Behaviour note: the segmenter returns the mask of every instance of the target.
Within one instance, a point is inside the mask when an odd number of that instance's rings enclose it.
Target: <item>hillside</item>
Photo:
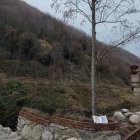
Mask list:
[[[81,114],[85,111],[90,111],[91,102],[90,89],[90,67],[91,45],[91,38],[83,32],[67,25],[60,21],[30,6],[24,2],[19,0],[1,0],[0,4],[0,75],[1,79],[0,84],[1,106],[1,110],[0,116],[2,124],[9,124],[5,118],[10,118],[10,116],[15,114],[22,106],[27,106],[40,109],[51,114],[57,113],[66,115]],[[131,97],[129,86],[129,70],[131,65],[139,60],[136,56],[122,49],[117,49],[106,54],[96,65],[97,103],[98,110],[102,113],[109,112],[118,107],[130,105]],[[102,52],[106,51],[107,47],[100,42],[98,42],[96,46],[96,50]]]
[[[32,61],[30,65],[36,62],[37,66],[36,70],[39,74],[39,78],[40,77],[46,78],[48,76],[57,75],[57,79],[63,76],[72,75],[72,77],[90,79],[90,59],[91,39],[84,33],[78,30],[68,26],[54,18],[49,15],[47,15],[28,5],[24,2],[19,0],[2,0],[0,3],[0,24],[1,36],[0,47],[1,51],[0,55],[1,59],[1,63],[7,59],[13,60],[12,64],[13,63],[17,63],[17,67],[15,67],[11,70],[7,72],[13,75],[14,72],[18,76],[33,76],[27,69],[25,65],[24,71],[20,68],[21,62],[13,62],[16,60],[28,61]],[[122,80],[121,78],[128,79],[129,66],[137,61],[137,57],[122,49],[110,53],[102,59],[102,62],[98,62],[97,67],[97,74],[99,71],[104,78],[106,72],[111,73],[111,78],[116,76]],[[106,47],[105,47],[99,43],[97,45],[97,50],[105,51]],[[38,69],[44,69],[44,73],[41,74]],[[7,61],[7,65],[11,65],[9,61]],[[114,70],[113,65],[116,65]],[[124,74],[124,77],[120,76]],[[19,64],[19,69],[17,68]],[[45,66],[45,68],[41,67]],[[6,70],[0,70],[5,71]]]

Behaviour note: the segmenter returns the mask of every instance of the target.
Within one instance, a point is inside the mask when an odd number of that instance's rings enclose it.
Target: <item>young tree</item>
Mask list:
[[[133,15],[138,13],[139,12],[137,9],[136,5],[136,1],[132,0],[53,0],[52,7],[58,12],[62,13],[63,17],[65,21],[72,20],[76,19],[79,15],[83,15],[83,20],[80,22],[89,21],[92,25],[92,42],[91,63],[91,84],[92,104],[92,114],[95,115],[96,113],[96,106],[95,102],[96,97],[95,88],[95,68],[96,58],[100,59],[99,58],[107,53],[111,50],[116,48],[121,45],[123,45],[131,41],[135,38],[137,38],[137,36],[140,32],[140,28],[138,26],[139,23],[134,23],[132,18]],[[116,35],[116,40],[112,41],[112,43],[108,46],[106,51],[97,53],[98,57],[96,55],[95,57],[96,35],[96,26],[101,24],[110,24],[110,25],[114,31],[115,28],[116,32],[121,31],[121,35],[119,35],[119,40]]]

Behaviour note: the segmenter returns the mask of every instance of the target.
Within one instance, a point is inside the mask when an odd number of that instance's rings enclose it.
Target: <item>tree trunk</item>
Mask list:
[[[96,0],[92,0],[92,48],[91,63],[91,88],[92,102],[92,115],[95,115],[96,113],[96,102],[95,98],[96,100],[95,85],[95,52],[96,38],[96,28],[95,30],[96,23],[95,18],[96,20],[95,15],[95,4]]]

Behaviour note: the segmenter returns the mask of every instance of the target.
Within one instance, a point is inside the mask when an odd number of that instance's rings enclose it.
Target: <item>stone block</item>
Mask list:
[[[69,138],[66,140],[78,140],[78,138],[72,137],[73,138]]]
[[[13,131],[8,127],[3,127],[2,130],[7,133],[11,133]]]
[[[125,113],[129,112],[129,110],[125,108],[121,110],[123,112],[121,113]]]
[[[25,125],[23,128],[22,132],[22,136],[26,139],[27,139],[31,138],[31,134],[32,130],[31,126]]]
[[[121,140],[121,137],[118,133],[117,135],[106,137],[106,140]]]
[[[129,117],[129,121],[134,124],[139,124],[140,122],[140,116],[138,115],[132,115]]]
[[[33,139],[34,140],[40,140],[41,138],[43,129],[41,125],[39,125],[35,126],[32,130],[31,135]]]
[[[126,121],[126,116],[123,115],[123,113],[118,111],[119,112],[115,112],[114,114],[114,118],[119,121]]]
[[[134,114],[133,112],[128,112],[123,114],[126,115],[124,116],[128,117]]]
[[[12,132],[10,136],[8,137],[11,139],[16,139],[18,136],[17,132]]]
[[[45,131],[42,133],[42,137],[41,140],[54,140],[53,137],[52,133],[49,131]]]

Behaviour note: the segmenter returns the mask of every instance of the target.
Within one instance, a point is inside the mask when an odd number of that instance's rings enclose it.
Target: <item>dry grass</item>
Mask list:
[[[4,73],[0,73],[0,86],[4,85],[7,81],[7,75]]]
[[[51,82],[46,80],[44,81],[40,81],[30,80],[30,82],[28,82],[24,79],[23,81],[30,90],[31,92],[29,96],[30,98],[34,99],[33,104],[36,102],[36,104],[30,107],[32,107],[36,106],[36,108],[40,110],[39,106],[40,104],[40,107],[45,105],[45,110],[48,104],[49,106],[48,102],[50,102],[51,107],[54,106],[55,111],[54,113],[58,115],[63,115],[63,114],[67,115],[78,114],[82,114],[84,110],[85,111],[90,111],[91,109],[91,93],[89,84],[85,86],[80,83],[72,83],[70,86],[68,83],[64,85],[64,84],[59,81]],[[131,101],[132,96],[130,92],[129,87],[125,88],[111,85],[107,85],[103,84],[96,88],[97,97],[96,101],[97,105],[97,109],[101,114],[107,112],[105,111],[109,112],[115,110],[122,105],[123,106],[128,104],[124,104]],[[36,114],[41,114],[41,112],[38,112],[38,110],[27,109],[29,111]],[[54,103],[60,104],[57,106]],[[44,99],[46,100],[41,100]]]
[[[28,107],[24,107],[24,109],[23,107],[21,111],[26,111],[26,112],[36,116],[44,118],[48,117],[50,116],[46,113],[42,112],[37,109],[30,108]]]

